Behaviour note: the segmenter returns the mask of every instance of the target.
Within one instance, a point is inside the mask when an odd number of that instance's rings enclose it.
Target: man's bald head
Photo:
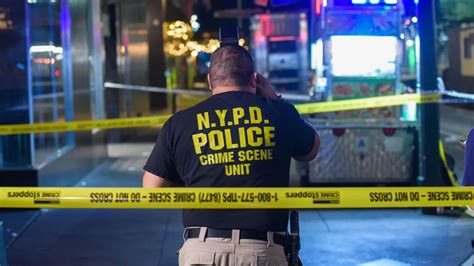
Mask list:
[[[247,50],[240,46],[224,46],[217,49],[211,56],[210,77],[210,82],[211,88],[237,86],[242,87],[254,85],[254,72],[253,61]]]

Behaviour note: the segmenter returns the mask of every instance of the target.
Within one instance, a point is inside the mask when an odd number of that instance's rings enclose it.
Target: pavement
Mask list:
[[[465,216],[459,217],[433,216],[423,215],[419,209],[386,209],[384,210],[338,210],[306,211],[301,213],[302,258],[306,265],[445,265],[458,265],[466,260],[471,253],[470,241],[474,238],[474,220]]]
[[[455,160],[455,172],[461,181],[463,176],[464,166],[464,151],[460,148],[459,141],[467,139],[467,135],[474,126],[474,110],[461,109],[453,106],[441,105],[440,108],[440,134],[445,146],[446,153],[450,154]]]
[[[474,238],[474,220],[467,217],[428,216],[415,209],[385,209],[381,210],[307,210],[300,213],[302,242],[301,256],[305,265],[458,265],[468,257],[471,251],[470,240]],[[177,265],[176,251],[182,242],[182,231],[180,211],[176,210],[62,209],[43,209],[38,216],[13,244],[7,252],[10,265]],[[148,152],[137,152],[136,157],[122,157],[112,158],[106,161],[92,173],[84,178],[78,185],[94,187],[101,186],[131,187],[140,185],[141,168]],[[144,148],[151,146],[146,144],[139,145]],[[133,150],[128,144],[126,150]]]
[[[177,251],[182,243],[182,230],[180,210],[100,209],[43,209],[33,210],[0,212],[0,220],[4,220],[5,235],[9,265],[151,265],[177,265]],[[472,254],[471,241],[474,237],[474,219],[464,215],[456,216],[445,216],[423,215],[419,209],[375,209],[373,210],[306,210],[300,212],[300,224],[302,244],[301,257],[305,265],[355,265],[370,266],[374,265],[391,266],[423,265],[472,265],[467,259]],[[76,186],[99,187],[141,187],[142,167],[154,143],[148,143],[126,143],[109,145],[109,158],[80,181]],[[463,154],[457,145],[457,139],[463,137],[474,124],[474,116],[471,112],[454,110],[442,107],[441,112],[442,135],[448,152],[452,154],[456,161],[456,171],[461,178],[463,165]],[[295,179],[294,169],[291,177]]]

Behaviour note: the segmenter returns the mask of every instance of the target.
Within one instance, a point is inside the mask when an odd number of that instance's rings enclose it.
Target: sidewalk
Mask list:
[[[7,251],[9,265],[46,265],[50,266],[75,265],[177,265],[176,251],[182,242],[182,233],[180,210],[115,209],[43,209],[40,215],[14,243]],[[91,173],[79,182],[78,186],[91,187],[141,187],[142,167],[153,144],[132,144],[112,145],[109,150],[114,157],[105,161]]]
[[[462,180],[464,169],[464,150],[459,145],[459,140],[465,140],[469,132],[474,126],[474,110],[470,110],[453,107],[454,106],[440,105],[440,134],[444,144],[446,152],[455,158],[455,172],[459,180]]]
[[[363,266],[380,265],[459,265],[471,253],[470,240],[474,238],[474,221],[466,217],[443,217],[422,215],[418,209],[383,209],[381,210],[304,210],[300,215],[302,246],[301,255],[304,265],[359,265]],[[41,214],[25,231],[7,251],[10,265],[62,265],[125,265],[136,266],[177,265],[176,251],[182,243],[182,234],[181,215],[179,210],[113,209],[44,209]],[[78,185],[92,187],[141,187],[142,167],[152,147],[153,143],[111,144],[109,151],[113,156],[82,180]]]
[[[460,138],[465,139],[472,128],[474,128],[474,110],[463,109],[452,106],[444,105],[440,105],[440,123],[441,133],[448,135],[453,135]]]

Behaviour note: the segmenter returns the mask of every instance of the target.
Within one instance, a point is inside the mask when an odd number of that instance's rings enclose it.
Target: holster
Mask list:
[[[299,216],[297,210],[292,210],[290,213],[290,232],[286,238],[285,253],[287,254],[288,262],[288,266],[302,266],[302,263],[299,257],[299,251],[301,247],[300,241],[299,230]]]
[[[287,256],[289,266],[302,266],[302,263],[298,255],[300,247],[300,239],[299,235],[296,235],[288,234],[286,243],[285,248],[285,252]]]

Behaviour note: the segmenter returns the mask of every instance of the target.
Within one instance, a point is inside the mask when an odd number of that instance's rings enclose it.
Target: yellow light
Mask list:
[[[181,21],[176,21],[169,24],[166,30],[166,36],[168,36],[167,40],[166,40],[164,49],[166,54],[177,57],[189,55],[195,57],[201,52],[208,53],[212,53],[221,46],[217,39],[210,39],[205,43],[199,43],[191,40],[193,34],[191,25],[185,22]],[[242,39],[239,39],[239,45],[244,46],[246,40]]]

